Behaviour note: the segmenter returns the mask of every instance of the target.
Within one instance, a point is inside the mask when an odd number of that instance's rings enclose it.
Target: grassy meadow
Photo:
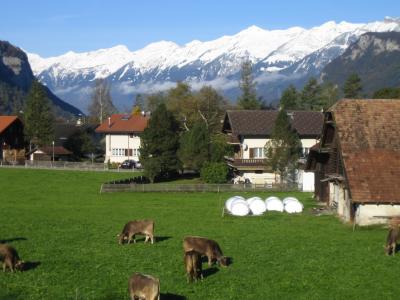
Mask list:
[[[385,257],[383,246],[386,236],[386,230],[378,227],[358,228],[353,232],[352,226],[342,224],[333,216],[314,216],[309,211],[314,204],[310,193],[273,193],[279,196],[296,195],[305,205],[305,212],[299,215],[271,213],[258,217],[221,217],[221,207],[230,194],[204,193],[127,193],[99,194],[100,183],[119,178],[125,178],[128,174],[87,172],[0,169],[0,239],[16,247],[22,259],[29,262],[29,269],[23,272],[11,273],[0,272],[0,299],[129,299],[127,284],[129,276],[135,271],[151,274],[161,279],[161,299],[398,299],[400,294],[399,278],[397,273],[400,268],[400,255],[396,257]],[[232,264],[227,268],[208,267],[204,262],[205,277],[203,281],[187,285],[183,266],[182,239],[185,235],[201,235],[217,240],[225,254],[232,258]],[[157,241],[154,245],[144,244],[142,239],[135,244],[121,246],[117,242],[116,236],[128,220],[150,218],[155,219],[155,233]],[[269,193],[248,194],[242,194],[247,197],[256,195],[266,197]]]

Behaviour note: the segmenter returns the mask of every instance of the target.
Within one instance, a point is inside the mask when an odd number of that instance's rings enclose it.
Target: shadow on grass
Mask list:
[[[173,238],[170,236],[154,236],[154,243],[164,242],[163,241]],[[140,242],[144,242],[145,241],[145,237],[141,237],[136,239],[136,243]],[[133,244],[133,241],[130,243]],[[150,241],[147,242],[150,243]]]
[[[213,275],[219,271],[219,269],[215,267],[209,267],[211,268],[204,269],[202,272],[204,278],[206,278]]]
[[[0,239],[0,243],[10,243],[16,241],[25,241],[28,239],[24,237],[16,237],[14,238],[7,239],[1,240]]]
[[[170,293],[161,293],[160,295],[160,299],[163,300],[185,300],[188,299],[184,296],[174,294]]]
[[[33,262],[27,261],[29,262],[24,262],[23,267],[21,271],[25,272],[26,271],[32,270],[38,267],[41,263],[39,262]]]

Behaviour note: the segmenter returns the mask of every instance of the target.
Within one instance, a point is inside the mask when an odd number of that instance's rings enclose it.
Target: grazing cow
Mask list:
[[[13,272],[16,270],[22,270],[24,263],[22,260],[20,260],[19,256],[15,248],[5,244],[0,244],[0,259],[3,263],[3,272],[5,272],[7,267]]]
[[[133,238],[134,243],[136,243],[135,236],[137,234],[145,235],[146,236],[145,241],[146,243],[150,237],[150,239],[152,244],[154,243],[154,221],[150,220],[135,220],[127,223],[124,227],[121,233],[121,234],[118,235],[119,239],[119,243],[122,244],[126,241],[127,241],[129,245],[132,238]]]
[[[187,281],[191,283],[194,279],[196,282],[199,278],[203,279],[202,268],[201,254],[197,252],[192,250],[192,251],[185,252],[184,257],[185,269],[186,267]]]
[[[186,252],[194,250],[194,251],[198,252],[202,255],[208,257],[208,265],[210,266],[215,260],[222,266],[227,266],[227,258],[223,254],[221,249],[216,241],[202,237],[189,236],[184,238],[183,245],[184,251]]]
[[[136,272],[130,277],[129,282],[129,287],[128,285],[131,300],[139,299],[152,300],[160,299],[160,284],[159,279],[152,276],[139,273]]]
[[[399,226],[390,226],[389,229],[386,243],[385,248],[386,255],[390,255],[391,253],[394,257],[396,250],[397,241],[399,238],[399,234],[400,230]]]

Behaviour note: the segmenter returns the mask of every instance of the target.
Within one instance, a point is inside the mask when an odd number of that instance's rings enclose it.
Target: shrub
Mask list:
[[[228,169],[227,164],[219,162],[221,163],[205,163],[200,173],[202,180],[207,183],[227,183]]]

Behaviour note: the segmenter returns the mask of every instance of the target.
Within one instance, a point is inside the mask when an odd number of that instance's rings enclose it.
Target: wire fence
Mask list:
[[[0,168],[15,168],[38,169],[44,169],[67,170],[92,171],[122,172],[130,173],[141,172],[141,169],[131,169],[113,168],[109,168],[107,164],[102,163],[82,162],[55,161],[26,161],[23,163],[12,163],[0,161]]]
[[[100,193],[125,192],[218,192],[243,192],[266,191],[300,191],[298,184],[268,184],[270,185],[262,184],[165,184],[161,183],[151,184],[139,184],[133,183],[129,184],[105,183],[101,185]]]

